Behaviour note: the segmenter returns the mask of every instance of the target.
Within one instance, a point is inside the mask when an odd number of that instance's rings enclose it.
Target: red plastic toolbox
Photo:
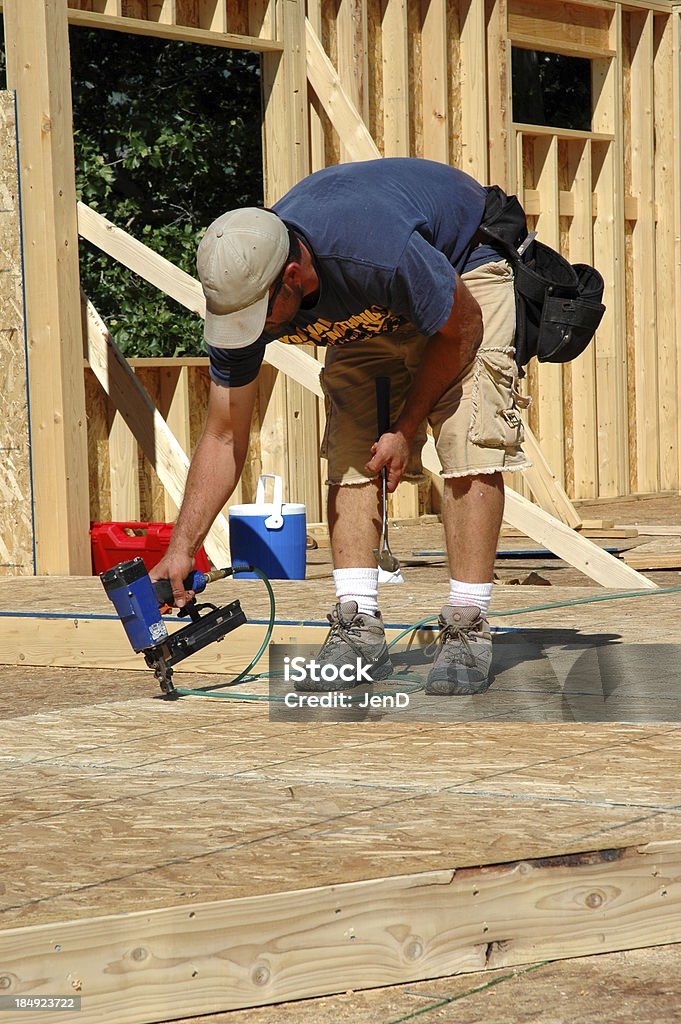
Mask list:
[[[97,575],[122,562],[140,556],[148,570],[153,568],[165,553],[171,538],[173,527],[173,523],[118,522],[97,522],[90,525],[93,574]],[[210,571],[210,564],[202,546],[196,554],[195,566],[198,570],[206,572]]]

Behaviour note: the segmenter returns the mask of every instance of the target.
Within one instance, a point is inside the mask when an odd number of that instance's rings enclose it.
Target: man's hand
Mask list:
[[[403,476],[408,463],[411,445],[404,435],[400,431],[393,432],[387,431],[372,445],[372,459],[366,464],[365,469],[372,474],[378,474],[385,465],[387,468],[387,488],[390,493],[394,492]]]
[[[194,597],[194,591],[185,591],[183,581],[194,568],[194,559],[188,554],[174,552],[169,548],[165,555],[149,573],[152,582],[162,579],[169,579],[173,594],[173,604],[180,609]]]

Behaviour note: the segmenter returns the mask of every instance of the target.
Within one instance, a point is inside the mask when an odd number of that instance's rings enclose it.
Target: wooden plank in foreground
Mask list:
[[[66,1024],[145,1024],[169,1019],[496,968],[681,941],[681,841],[459,870],[450,869],[291,892],[0,931],[0,983],[3,995],[78,994],[83,999],[81,1012],[60,1014]],[[23,1011],[25,1024],[42,1022],[40,1012]]]

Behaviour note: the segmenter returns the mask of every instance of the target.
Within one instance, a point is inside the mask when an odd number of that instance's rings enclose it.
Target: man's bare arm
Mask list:
[[[418,428],[448,388],[473,360],[482,339],[483,321],[479,304],[457,274],[453,307],[449,318],[438,332],[429,339],[418,371],[405,400],[403,410],[390,431],[382,435],[372,449],[372,457],[365,468],[376,474],[385,464],[388,468],[388,490],[394,491],[406,467],[411,447]]]
[[[218,514],[234,490],[241,475],[248,450],[250,426],[257,390],[257,380],[242,387],[228,388],[211,381],[206,422],[203,433],[191,461],[182,504],[167,553],[151,572],[152,579],[168,578],[171,582],[176,605],[181,608],[188,598],[182,583],[193,567],[195,555]]]

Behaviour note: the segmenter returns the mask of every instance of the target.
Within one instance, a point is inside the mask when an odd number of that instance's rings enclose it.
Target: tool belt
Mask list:
[[[598,271],[586,264],[571,264],[559,253],[528,234],[525,214],[516,196],[508,196],[497,185],[487,189],[487,198],[483,219],[476,235],[476,242],[493,246],[504,255],[514,269],[516,312],[515,361],[520,369],[535,355],[540,362],[567,362],[581,354],[593,338],[605,311],[602,301],[604,282]]]

